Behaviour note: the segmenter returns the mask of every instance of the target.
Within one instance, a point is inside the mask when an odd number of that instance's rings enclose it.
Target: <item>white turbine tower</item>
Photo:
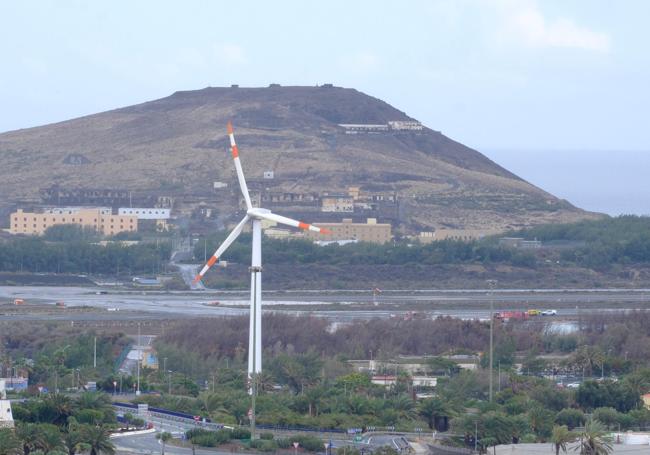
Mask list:
[[[251,291],[249,337],[248,368],[249,381],[262,370],[262,347],[261,324],[262,303],[261,294],[262,285],[261,281],[262,263],[261,240],[262,235],[261,220],[267,220],[302,229],[330,235],[331,231],[275,214],[269,210],[252,206],[250,197],[239,157],[239,153],[235,140],[232,125],[228,121],[227,130],[230,141],[231,150],[239,183],[246,205],[247,211],[244,217],[231,232],[197,275],[193,281],[197,282],[201,280],[210,267],[214,265],[227,249],[237,238],[247,223],[252,221],[252,258],[250,270],[251,274]],[[253,393],[252,387],[249,387],[249,393]]]

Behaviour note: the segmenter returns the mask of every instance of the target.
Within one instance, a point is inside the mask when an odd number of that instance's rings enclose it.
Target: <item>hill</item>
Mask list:
[[[232,214],[238,204],[233,166],[227,151],[226,121],[233,120],[246,175],[262,200],[281,205],[292,214],[303,215],[313,221],[341,218],[342,214],[323,214],[312,200],[325,192],[346,192],[350,186],[358,186],[370,202],[357,216],[379,216],[411,230],[434,228],[499,230],[555,221],[567,222],[594,216],[522,180],[483,155],[427,127],[416,130],[386,127],[389,122],[414,122],[408,115],[384,102],[353,89],[333,87],[272,87],[264,88],[212,88],[180,92],[158,100],[49,125],[0,134],[0,200],[6,203],[49,202],[44,194],[52,195],[52,189],[114,190],[174,198],[176,208],[190,212],[198,202],[214,205],[219,213]],[[384,125],[357,132],[340,124]],[[229,185],[224,190],[212,190],[215,181]],[[262,179],[264,171],[273,171],[273,179]]]

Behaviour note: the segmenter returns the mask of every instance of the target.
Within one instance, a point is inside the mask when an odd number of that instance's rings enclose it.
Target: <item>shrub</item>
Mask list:
[[[240,428],[236,427],[230,431],[230,436],[232,439],[236,439],[240,440],[245,439],[250,439],[251,435],[250,430],[244,428]]]
[[[268,452],[275,451],[278,447],[275,441],[271,440],[259,439],[251,440],[250,445],[251,448],[255,448],[263,452]]]
[[[556,415],[555,422],[559,425],[566,425],[570,431],[571,430],[584,424],[586,420],[585,416],[583,412],[577,409],[566,408],[561,411]]]
[[[283,449],[287,449],[292,447],[292,445],[293,441],[291,439],[287,438],[280,438],[275,440],[275,441],[279,448]]]
[[[260,434],[260,439],[265,440],[273,440],[274,438],[274,437],[273,433],[268,432],[264,432]]]
[[[316,437],[307,435],[295,435],[287,438],[293,442],[299,442],[300,446],[304,449],[308,451],[314,452],[318,452],[323,450],[323,444],[322,440]]]
[[[186,432],[186,438],[194,444],[205,447],[214,447],[227,442],[230,440],[230,431],[226,430],[212,431],[204,430],[206,429],[195,428]]]

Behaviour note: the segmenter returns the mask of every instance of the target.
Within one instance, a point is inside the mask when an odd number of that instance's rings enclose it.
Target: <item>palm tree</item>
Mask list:
[[[70,425],[69,423],[67,430],[63,436],[63,441],[67,449],[68,455],[74,455],[80,450],[80,446],[83,442],[82,437],[77,425]]]
[[[579,435],[579,444],[576,448],[576,450],[580,450],[580,455],[609,455],[612,451],[612,438],[607,433],[603,425],[598,421],[592,419],[586,423],[583,431]]]
[[[22,450],[25,455],[29,455],[31,451],[35,450],[35,440],[38,434],[37,431],[37,425],[32,423],[21,423],[16,428],[16,435],[18,439],[22,442]]]
[[[45,454],[57,450],[65,449],[61,433],[58,427],[52,424],[38,424],[36,427],[36,437],[33,442],[36,449],[42,450]]]
[[[445,416],[449,416],[449,410],[446,404],[440,398],[434,397],[425,400],[421,402],[418,408],[418,414],[427,420],[428,425],[430,429],[434,429],[436,419]]]
[[[166,442],[170,440],[172,438],[172,434],[168,432],[164,432],[156,434],[156,438],[161,440],[162,444],[162,448],[161,455],[165,455],[165,450]]]
[[[401,395],[392,400],[392,408],[397,412],[399,417],[402,418],[412,420],[415,416],[415,405],[413,400],[409,396],[405,395]]]
[[[595,366],[600,365],[605,361],[605,357],[602,351],[599,347],[595,346],[584,345],[579,347],[574,355],[574,363],[581,366],[591,374],[593,373]]]
[[[86,391],[79,396],[76,401],[77,406],[82,409],[92,409],[104,412],[109,409],[112,409],[112,405],[109,396],[103,393],[99,392]]]
[[[23,455],[23,446],[20,440],[14,433],[12,429],[5,428],[0,430],[0,455]]]
[[[68,417],[72,415],[73,411],[73,405],[72,401],[68,396],[57,393],[48,395],[44,400],[44,403],[51,409],[54,414],[52,423],[59,426],[64,425],[67,421]]]
[[[110,432],[107,427],[100,426],[82,425],[80,430],[82,441],[89,446],[90,455],[97,455],[101,453],[112,455],[115,453],[115,447],[110,440]]]
[[[561,449],[565,454],[567,450],[567,444],[575,441],[576,437],[574,433],[568,430],[566,425],[559,426],[557,425],[553,427],[551,440],[555,447],[556,455],[559,455]]]

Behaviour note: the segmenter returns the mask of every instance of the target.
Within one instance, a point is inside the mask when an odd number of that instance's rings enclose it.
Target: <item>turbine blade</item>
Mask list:
[[[327,235],[333,233],[328,229],[319,227],[299,221],[286,217],[272,213],[266,213],[258,215],[259,217],[282,224],[290,226],[299,228],[303,230],[307,230]]]
[[[221,256],[227,249],[237,238],[241,233],[245,224],[249,221],[249,217],[246,215],[240,222],[231,232],[224,241],[210,258],[201,270],[196,276],[193,281],[195,283],[201,281],[206,272],[210,269],[210,267],[216,263]]]
[[[231,122],[229,121],[227,125],[227,131],[230,141],[232,157],[233,157],[237,175],[241,191],[244,197],[247,209],[251,209],[252,205],[249,193],[241,164],[239,157],[239,153],[238,148],[235,141],[233,129]]]

